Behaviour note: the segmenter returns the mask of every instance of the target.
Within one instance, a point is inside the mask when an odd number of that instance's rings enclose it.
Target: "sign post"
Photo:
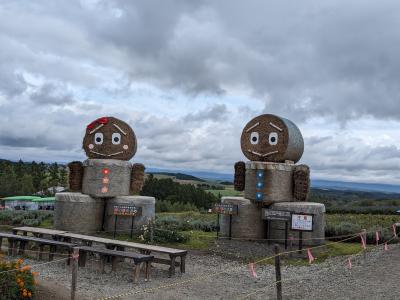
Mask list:
[[[295,231],[299,231],[299,249],[300,253],[303,247],[303,232],[312,232],[313,230],[313,226],[314,216],[313,214],[297,213],[292,213],[291,218],[291,230]]]
[[[271,221],[281,221],[285,222],[285,249],[287,249],[288,243],[288,222],[290,222],[292,213],[289,211],[278,210],[262,208],[262,219],[267,221],[267,239],[271,238],[270,237],[270,233]]]
[[[217,239],[219,238],[220,214],[229,215],[229,238],[231,241],[232,237],[232,216],[234,215],[238,215],[238,205],[229,204],[221,203],[216,203],[213,208],[213,212],[217,213],[217,221],[218,222],[217,226]]]
[[[130,205],[114,205],[113,215],[115,215],[114,234],[114,239],[116,235],[116,232],[118,216],[126,216],[131,217],[131,225],[130,236],[132,239],[133,235],[134,217],[142,215],[142,207],[138,207]]]

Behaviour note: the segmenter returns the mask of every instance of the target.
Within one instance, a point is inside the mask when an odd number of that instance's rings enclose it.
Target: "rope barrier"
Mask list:
[[[237,298],[240,299],[246,299],[264,290],[272,285],[277,283],[288,282],[294,280],[305,279],[309,277],[310,276],[305,276],[303,277],[295,277],[283,280],[277,281],[272,282],[274,283],[269,284],[265,287],[262,288],[254,291],[248,294],[242,298]],[[364,250],[360,250],[360,251],[354,254],[350,255],[346,257],[346,260],[343,260],[343,264],[344,263],[350,258],[356,257],[360,255]],[[394,236],[386,242],[373,246],[373,249],[377,248],[383,244],[386,243],[388,243],[397,238],[399,236],[395,235],[397,236]],[[326,270],[332,269],[330,268],[326,268]],[[338,269],[340,265],[337,265],[337,267]]]
[[[126,296],[144,293],[168,288],[185,284],[200,280],[204,280],[227,272],[235,272],[248,265],[242,265],[223,270],[223,271],[214,272],[210,274],[206,274],[194,277],[194,278],[186,280],[160,286],[156,287],[137,291],[133,291],[122,294],[101,298],[99,300],[115,299]],[[354,239],[360,236],[361,234],[366,232],[360,232],[348,236],[347,238],[341,240],[326,244],[307,248],[299,250],[286,251],[281,253],[266,257],[253,263],[258,264],[275,258],[277,256],[289,254],[291,253],[307,251],[309,249],[315,249],[332,245],[340,243]],[[58,260],[35,265],[31,267],[44,265],[53,263],[69,259],[72,256],[67,256],[69,257]],[[386,244],[398,236],[396,234],[393,238],[386,242]],[[10,272],[15,271],[20,269],[10,270],[3,272]],[[368,232],[366,234],[371,233],[376,231],[374,229],[373,231]],[[391,228],[392,226],[384,228],[383,229]],[[330,237],[333,238],[339,238],[337,237]],[[30,251],[29,249],[25,251]]]
[[[180,285],[190,283],[194,281],[202,280],[206,279],[228,272],[232,273],[237,271],[243,268],[248,266],[246,265],[242,265],[240,266],[231,268],[209,274],[194,277],[194,278],[183,281],[176,282],[171,284],[163,285],[158,287],[147,289],[137,291],[129,292],[122,294],[101,298],[97,300],[103,300],[116,299],[122,297],[144,293],[155,291]],[[259,260],[253,263],[258,264],[274,258],[278,255],[274,255]],[[287,254],[294,252],[298,252],[300,250],[296,250],[290,251],[280,253],[280,255]],[[357,237],[355,236],[344,240],[331,243],[329,244],[335,244],[347,240]],[[320,246],[316,246],[308,249],[313,249],[327,246],[326,245],[322,245]],[[307,250],[306,248],[301,251]]]
[[[238,267],[233,267],[229,269],[225,269],[224,271],[220,271],[209,274],[194,277],[194,278],[183,281],[179,281],[171,284],[163,285],[158,287],[141,290],[137,291],[129,292],[122,294],[100,298],[97,300],[105,300],[116,299],[127,296],[134,295],[151,292],[158,290],[164,289],[189,283],[194,281],[203,280],[209,278],[228,272],[235,272],[243,268],[248,266],[247,265],[243,265]],[[258,264],[275,258],[276,256],[289,254],[291,253],[307,251],[309,249],[315,249],[325,247],[336,244],[351,240],[360,236],[364,232],[360,232],[352,235],[352,236],[342,240],[326,244],[303,249],[299,250],[286,251],[278,254],[267,257],[254,262],[254,264]],[[373,231],[366,232],[367,234],[370,233],[375,232],[375,230]],[[384,229],[391,228],[391,226],[389,227],[381,228]],[[398,236],[396,236],[389,240],[388,242]]]

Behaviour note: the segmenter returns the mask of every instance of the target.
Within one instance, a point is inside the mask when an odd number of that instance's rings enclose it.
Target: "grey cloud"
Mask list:
[[[13,46],[13,53],[23,64],[13,59],[14,68],[23,67],[44,75],[92,87],[102,80],[89,66],[93,64],[104,67],[104,72],[117,69],[132,80],[155,84],[163,88],[180,89],[192,95],[202,93],[218,94],[237,89],[249,91],[250,95],[265,101],[264,111],[284,115],[296,121],[303,121],[312,116],[334,116],[341,121],[368,116],[384,119],[388,118],[400,120],[400,86],[398,82],[400,61],[398,57],[400,41],[397,23],[397,15],[400,5],[396,0],[380,3],[355,1],[344,8],[340,1],[312,1],[299,3],[251,1],[232,1],[226,2],[204,1],[175,1],[164,3],[157,1],[132,2],[122,1],[100,1],[91,3],[74,1],[54,2],[45,0],[30,3],[20,2],[7,3],[1,6],[4,13],[0,26],[3,30],[3,39],[13,37],[14,43],[22,42]],[[17,23],[13,18],[17,14],[27,22]],[[82,62],[88,65],[82,69]]]
[[[206,121],[208,120],[213,121],[219,121],[223,120],[228,112],[227,108],[225,104],[216,104],[214,105],[206,108],[200,111],[186,115],[183,120],[187,122]]]
[[[63,92],[60,93],[58,88],[53,84],[50,83],[46,83],[39,88],[36,92],[32,93],[30,97],[33,102],[37,104],[46,105],[50,104],[51,105],[61,106],[66,105],[72,104],[75,102],[73,98],[72,94]]]
[[[284,116],[303,125],[310,119],[321,117],[327,124],[369,117],[385,120],[392,119],[400,121],[400,61],[399,57],[400,39],[398,21],[399,2],[385,0],[378,3],[358,0],[345,4],[339,1],[288,2],[284,1],[168,1],[60,1],[40,0],[36,1],[8,1],[0,3],[0,42],[2,46],[0,53],[0,109],[3,117],[0,123],[0,145],[5,157],[15,150],[26,156],[84,159],[80,146],[85,125],[100,115],[116,114],[131,124],[139,136],[139,150],[136,159],[158,166],[230,171],[235,160],[244,159],[239,146],[240,132],[248,120],[264,111]],[[303,162],[310,164],[315,175],[328,178],[369,179],[400,182],[396,169],[400,164],[398,145],[372,146],[356,139],[348,140],[335,136],[317,136],[312,133],[306,140],[306,149]],[[131,88],[135,83],[159,87],[172,104],[175,91],[181,92],[199,107],[202,97],[212,95],[219,104],[179,117],[156,116],[145,111],[132,116],[124,106],[106,104],[104,98],[116,99],[132,96]],[[245,105],[236,110],[230,108],[229,101],[239,95],[260,100],[255,106]],[[139,87],[132,99],[145,99],[154,97],[148,89]],[[35,120],[30,123],[25,116]]]

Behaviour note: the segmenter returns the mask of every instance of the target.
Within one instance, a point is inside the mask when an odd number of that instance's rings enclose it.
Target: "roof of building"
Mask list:
[[[36,199],[40,199],[40,197],[36,196],[10,196],[12,197],[7,197],[1,198],[2,200],[9,201],[32,201]]]
[[[33,199],[32,202],[53,202],[55,201],[55,197],[45,197],[43,198]]]

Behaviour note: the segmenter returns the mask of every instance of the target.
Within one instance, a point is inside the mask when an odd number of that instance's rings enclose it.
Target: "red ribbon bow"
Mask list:
[[[91,130],[92,129],[98,124],[107,124],[109,122],[109,118],[107,117],[103,117],[99,118],[91,123],[87,126],[87,129]]]

